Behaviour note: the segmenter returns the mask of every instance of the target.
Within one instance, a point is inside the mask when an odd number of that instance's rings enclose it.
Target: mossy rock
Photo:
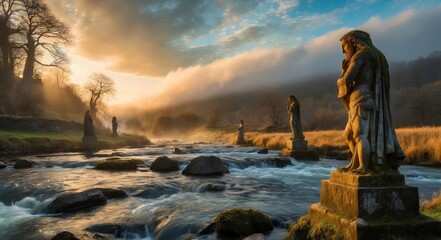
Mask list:
[[[285,240],[344,240],[343,234],[330,224],[324,221],[316,225],[312,226],[310,220],[309,216],[303,216],[294,224],[289,227],[287,236],[286,236]]]
[[[216,223],[216,230],[217,234],[221,236],[234,237],[245,237],[251,235],[255,233],[265,233],[269,232],[273,230],[273,226],[270,218],[266,215],[258,211],[251,209],[231,209],[222,212],[216,216],[214,220]]]
[[[96,169],[101,170],[135,170],[138,168],[138,164],[140,164],[140,160],[128,159],[111,158],[109,159],[101,160],[97,162],[96,167]]]

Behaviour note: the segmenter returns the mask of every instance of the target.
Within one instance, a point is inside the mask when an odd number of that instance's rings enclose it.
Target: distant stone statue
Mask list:
[[[84,122],[83,126],[84,130],[84,135],[82,141],[82,146],[83,150],[93,150],[97,148],[97,139],[95,133],[94,127],[93,120],[89,112],[90,111],[86,111],[84,118]]]
[[[289,117],[289,121],[292,132],[292,136],[291,138],[292,140],[296,139],[300,139],[303,140],[304,136],[302,130],[300,116],[300,105],[297,99],[294,95],[290,95],[288,98],[290,102],[290,103],[287,108],[288,109]]]
[[[118,124],[116,116],[113,116],[112,121],[112,136],[118,136],[118,131],[117,133],[118,125]]]
[[[238,135],[237,144],[245,144],[244,133],[244,124],[243,120],[240,120],[240,124],[238,128]]]
[[[287,107],[288,112],[289,116],[289,121],[291,132],[290,140],[287,141],[287,147],[282,150],[282,154],[288,156],[295,158],[297,160],[319,160],[319,156],[317,151],[308,148],[307,142],[304,137],[301,125],[300,114],[300,103],[294,95],[290,95],[288,98],[290,103]]]
[[[390,109],[390,80],[387,60],[383,54],[374,46],[368,33],[358,30],[347,32],[340,40],[345,58],[342,63],[342,75],[337,79],[338,92],[338,96],[342,101],[344,106],[348,111],[348,121],[344,132],[344,136],[352,154],[352,158],[350,164],[340,170],[356,173],[365,173],[370,170],[379,170],[378,166],[382,167],[383,171],[397,171],[400,163],[405,157],[405,156],[398,142],[392,123]]]

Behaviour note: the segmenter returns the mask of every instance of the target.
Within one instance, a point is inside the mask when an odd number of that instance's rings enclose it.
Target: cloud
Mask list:
[[[179,102],[206,98],[231,92],[236,92],[280,85],[289,81],[301,81],[313,76],[325,73],[334,73],[337,77],[340,71],[340,63],[343,58],[339,41],[342,35],[354,28],[340,28],[313,39],[304,45],[290,48],[255,50],[231,57],[218,60],[208,64],[182,68],[171,72],[165,76],[166,87],[154,101],[159,102],[164,105],[172,103],[179,99]],[[394,60],[410,60],[427,55],[432,51],[441,49],[441,32],[433,30],[441,28],[441,7],[425,12],[405,11],[392,18],[385,20],[377,18],[371,18],[368,22],[357,27],[370,33],[375,46],[383,51],[390,62]]]

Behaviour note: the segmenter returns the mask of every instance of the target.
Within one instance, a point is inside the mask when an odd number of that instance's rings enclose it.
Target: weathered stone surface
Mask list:
[[[396,173],[376,175],[362,175],[336,171],[332,171],[330,175],[330,181],[335,183],[348,185],[362,187],[376,187],[399,186],[403,186],[405,183],[405,179],[404,175]]]
[[[275,158],[274,160],[277,167],[282,168],[287,166],[292,165],[291,160],[288,158]]]
[[[331,182],[328,180],[322,180],[322,186],[321,190],[320,203],[349,218],[358,217],[367,219],[387,215],[419,215],[419,206],[418,189],[415,187],[404,186],[386,187],[355,187]]]
[[[32,161],[25,159],[19,159],[19,161],[18,159],[14,165],[14,168],[19,169],[28,168],[32,168],[34,163]]]
[[[112,159],[107,159],[98,161],[96,165],[96,169],[101,170],[136,170],[139,162],[136,160],[128,159],[110,158]]]
[[[116,199],[127,198],[128,196],[128,195],[124,190],[118,189],[100,188],[96,188],[101,191],[107,199]]]
[[[432,236],[440,236],[441,232],[441,222],[439,222],[421,215],[394,217],[385,217],[377,219],[368,220],[361,218],[347,218],[319,203],[315,203],[310,206],[309,213],[312,228],[319,226],[326,226],[335,232],[344,235],[341,239],[350,240],[392,239],[433,239]]]
[[[297,151],[303,151],[308,150],[307,143],[308,142],[302,139],[294,139],[292,140],[288,140],[287,143],[287,148],[288,150]]]
[[[182,174],[187,175],[221,175],[225,173],[229,173],[229,170],[224,166],[222,161],[220,158],[213,156],[199,156],[191,161],[183,171]]]
[[[266,215],[258,211],[251,209],[231,209],[222,212],[216,216],[214,220],[216,223],[216,231],[219,236],[238,237],[245,237],[257,233],[266,233],[272,231],[273,227],[270,218]]]
[[[103,193],[98,189],[92,189],[81,192],[75,193],[69,193],[61,195],[51,202],[47,208],[47,212],[52,213],[61,213],[77,211],[94,206],[98,206],[106,204],[107,200]]]
[[[151,164],[150,169],[152,171],[162,172],[175,171],[179,170],[179,168],[178,161],[171,159],[165,156],[160,156],[162,157],[159,157]]]
[[[282,151],[282,155],[289,156],[294,158],[297,160],[310,160],[317,161],[319,160],[319,156],[317,152],[318,151],[312,150],[300,151],[292,151],[287,149],[283,149]]]
[[[268,154],[268,152],[269,152],[267,148],[265,148],[260,150],[256,153],[261,154]]]
[[[81,240],[72,233],[67,231],[62,231],[64,232],[61,232],[57,234],[53,237],[52,236],[51,240]]]
[[[7,166],[5,163],[0,161],[0,169],[6,168]]]

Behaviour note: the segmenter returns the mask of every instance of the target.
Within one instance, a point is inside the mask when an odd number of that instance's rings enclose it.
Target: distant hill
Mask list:
[[[193,124],[190,128],[195,128],[200,125],[223,126],[227,128],[234,129],[226,126],[238,125],[240,118],[244,120],[247,129],[260,129],[272,125],[270,118],[273,111],[265,106],[265,96],[271,95],[280,107],[276,109],[281,119],[281,129],[286,128],[288,116],[286,110],[288,102],[287,97],[292,94],[296,96],[300,102],[302,123],[304,130],[340,129],[344,128],[347,119],[346,112],[337,96],[336,80],[338,76],[334,74],[326,74],[307,79],[274,87],[219,96],[185,103],[149,112],[138,113],[127,120],[127,127],[138,130],[150,131],[154,125],[158,127],[158,119],[167,117],[169,122],[160,128],[179,132],[176,126],[181,126],[180,129],[185,128],[185,124],[179,122],[179,115],[192,114],[197,120],[197,124]],[[441,109],[438,104],[441,100],[441,51],[435,51],[428,56],[407,62],[390,63],[391,87],[391,106],[395,127],[411,126],[441,125]]]

